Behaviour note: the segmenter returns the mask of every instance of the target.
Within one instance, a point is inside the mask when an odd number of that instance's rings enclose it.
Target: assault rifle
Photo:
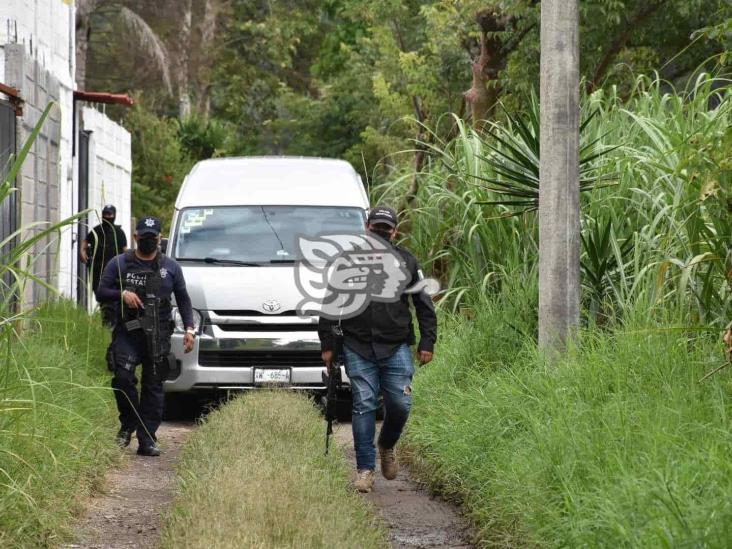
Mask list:
[[[323,371],[323,381],[327,386],[327,390],[325,412],[325,417],[327,424],[325,453],[328,454],[329,448],[330,437],[333,433],[333,422],[337,419],[338,405],[338,393],[342,384],[341,366],[343,365],[343,333],[340,326],[332,326],[331,330],[334,342],[332,359],[329,366],[326,367],[327,373]]]
[[[148,277],[146,283],[142,310],[137,310],[137,318],[124,323],[127,331],[142,330],[145,336],[147,350],[153,366],[153,376],[157,379],[163,380],[167,375],[165,368],[168,364],[168,357],[164,356],[160,328],[160,307],[161,299],[157,296],[161,282],[157,267],[154,274]]]

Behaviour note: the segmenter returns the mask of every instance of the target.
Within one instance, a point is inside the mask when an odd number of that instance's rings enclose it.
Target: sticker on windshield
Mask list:
[[[198,209],[194,210],[189,210],[184,213],[184,217],[181,226],[180,234],[187,234],[191,233],[192,229],[203,225],[207,218],[214,213],[214,209],[205,209],[202,214]]]

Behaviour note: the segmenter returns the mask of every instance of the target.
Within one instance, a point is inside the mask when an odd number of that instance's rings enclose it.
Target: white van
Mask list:
[[[196,164],[183,183],[178,196],[166,253],[182,266],[199,333],[193,353],[183,353],[183,327],[177,309],[173,311],[177,326],[171,342],[177,365],[165,383],[168,398],[190,391],[247,389],[274,384],[305,390],[324,391],[316,316],[298,317],[296,307],[303,298],[296,284],[295,263],[299,259],[295,245],[295,235],[315,236],[322,233],[355,232],[364,230],[368,198],[360,177],[348,162],[330,159],[278,157],[208,159]]]

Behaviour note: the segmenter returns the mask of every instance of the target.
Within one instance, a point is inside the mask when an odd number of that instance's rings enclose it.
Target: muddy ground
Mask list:
[[[124,463],[121,468],[110,472],[106,480],[106,491],[90,499],[86,512],[76,527],[76,541],[66,548],[120,549],[125,548],[147,548],[156,546],[160,535],[161,513],[173,498],[175,483],[174,465],[185,441],[196,425],[193,421],[183,422],[164,422],[158,431],[162,455],[158,457],[145,457],[136,455],[137,444],[135,438],[127,449]]]
[[[173,499],[175,486],[175,462],[186,439],[196,426],[193,421],[183,422],[164,422],[157,433],[163,452],[159,458],[142,457],[135,454],[137,444],[134,440],[128,449],[125,461],[121,468],[109,473],[106,483],[106,491],[90,499],[87,510],[76,527],[76,541],[66,548],[122,549],[155,547],[159,541],[162,513]],[[409,479],[408,475],[403,468],[396,480],[386,481],[378,472],[374,491],[365,496],[374,505],[390,528],[390,539],[394,548],[468,548],[468,528],[456,507],[432,496]],[[335,438],[355,465],[350,423],[335,425]]]
[[[377,456],[377,469],[375,485],[373,491],[365,496],[377,509],[390,528],[390,540],[394,548],[403,549],[426,548],[466,548],[473,547],[468,543],[469,535],[467,522],[462,518],[457,507],[437,497],[431,495],[419,485],[410,479],[407,470],[402,466],[396,479],[387,482],[380,474]],[[355,455],[350,423],[346,423],[334,426],[336,440],[343,447],[354,466],[355,474]]]

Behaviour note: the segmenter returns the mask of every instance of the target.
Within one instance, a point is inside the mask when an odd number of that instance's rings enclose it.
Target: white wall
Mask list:
[[[58,168],[59,172],[58,211],[60,219],[66,219],[78,211],[78,166],[72,157],[74,134],[73,111],[73,98],[75,67],[75,39],[74,32],[75,10],[72,0],[0,0],[0,82],[5,74],[6,55],[4,44],[22,44],[27,54],[59,81],[61,124]],[[79,126],[92,132],[90,141],[89,190],[89,206],[100,214],[104,204],[113,203],[117,208],[117,218],[129,239],[131,207],[131,150],[129,133],[96,110],[77,103]],[[77,224],[63,231],[59,248],[57,287],[66,297],[77,297]],[[93,214],[87,221],[93,226],[97,224],[97,214]],[[37,98],[23,98],[33,102]]]
[[[117,209],[117,224],[121,225],[129,241],[131,237],[130,233],[131,213],[131,135],[124,128],[112,121],[96,109],[84,107],[82,111],[83,129],[91,131],[89,156],[90,158],[89,207],[94,210],[89,217],[89,226],[92,227],[100,222],[102,207],[107,204],[114,204]]]
[[[4,45],[10,43],[23,44],[28,55],[36,60],[60,82],[61,133],[59,147],[59,215],[61,219],[71,216],[75,210],[76,188],[73,181],[72,149],[73,129],[73,98],[75,66],[74,19],[74,10],[72,0],[0,0],[0,80],[5,73],[5,56]],[[75,290],[75,266],[72,253],[75,229],[67,229],[62,236],[59,251],[59,272],[56,285],[65,294],[71,296]]]
[[[0,44],[11,43],[20,43],[25,45],[29,54],[40,62],[43,67],[51,71],[66,88],[73,89],[74,59],[72,53],[74,49],[74,11],[71,0],[0,0]]]

